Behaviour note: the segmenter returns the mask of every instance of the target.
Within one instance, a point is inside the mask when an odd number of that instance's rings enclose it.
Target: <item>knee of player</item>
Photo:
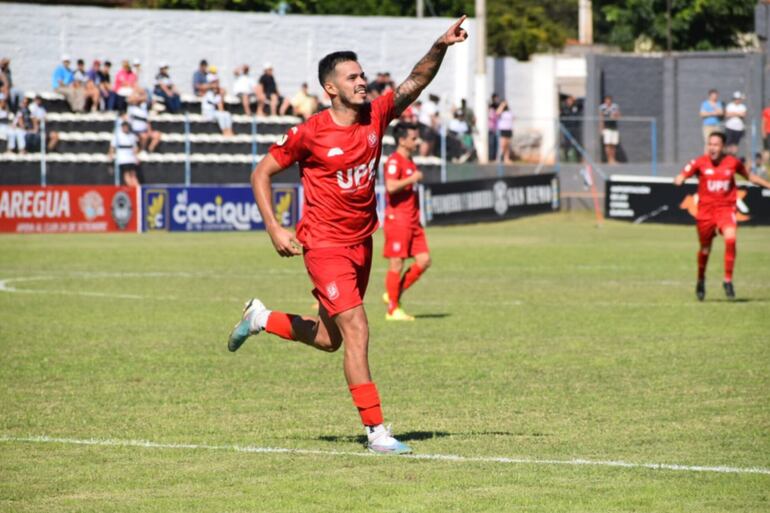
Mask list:
[[[416,262],[420,268],[424,271],[428,269],[431,265],[432,263],[432,259],[427,254],[426,256],[417,260],[416,261]]]

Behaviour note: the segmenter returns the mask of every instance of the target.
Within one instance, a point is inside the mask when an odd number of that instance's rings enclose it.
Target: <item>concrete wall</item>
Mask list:
[[[234,67],[246,63],[258,78],[264,61],[273,63],[279,87],[284,95],[293,95],[305,80],[317,94],[321,91],[317,81],[317,62],[323,55],[336,50],[349,49],[357,52],[365,70],[373,77],[377,71],[390,71],[396,81],[403,80],[437,37],[449,27],[452,20],[444,18],[415,18],[278,15],[257,13],[212,12],[128,9],[0,3],[0,56],[11,57],[15,84],[24,90],[49,91],[53,71],[63,53],[86,60],[110,58],[114,66],[124,59],[140,58],[143,65],[143,82],[152,82],[161,61],[170,62],[172,77],[183,92],[192,92],[191,77],[202,57],[217,66],[225,87],[231,88]],[[461,97],[471,98],[473,93],[474,53],[470,43],[450,48],[440,71],[426,92],[437,93],[458,105]],[[465,26],[472,36],[474,32],[474,20],[467,20]]]

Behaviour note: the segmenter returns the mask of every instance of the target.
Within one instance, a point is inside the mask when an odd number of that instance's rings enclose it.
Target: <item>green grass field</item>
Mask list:
[[[0,293],[0,512],[563,512],[768,512],[770,501],[770,228],[741,228],[735,282],[739,301],[726,302],[721,287],[723,243],[719,238],[711,258],[706,303],[694,298],[696,235],[693,227],[607,223],[598,230],[587,215],[554,214],[495,224],[429,229],[434,266],[404,297],[405,309],[419,317],[416,323],[386,324],[381,297],[386,261],[376,258],[367,303],[372,333],[370,360],[388,420],[419,456],[458,455],[458,460],[365,456],[359,421],[342,375],[342,353],[327,354],[262,333],[233,355],[226,350],[226,337],[245,300],[255,294],[273,308],[309,314],[313,302],[301,259],[279,259],[264,234],[215,234],[0,236],[0,277],[6,290]],[[681,469],[609,466],[607,462],[682,465]],[[697,471],[689,466],[732,467],[730,472]],[[300,449],[296,452],[258,452],[267,448]]]

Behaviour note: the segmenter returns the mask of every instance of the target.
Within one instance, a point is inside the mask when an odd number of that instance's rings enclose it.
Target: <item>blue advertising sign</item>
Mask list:
[[[247,186],[195,186],[187,187],[165,186],[154,187],[150,186],[142,188],[143,217],[142,222],[143,231],[237,231],[264,230],[264,223],[253,196],[251,188]],[[273,186],[273,203],[276,216],[283,226],[292,226],[297,222],[299,197],[297,187],[293,185]]]

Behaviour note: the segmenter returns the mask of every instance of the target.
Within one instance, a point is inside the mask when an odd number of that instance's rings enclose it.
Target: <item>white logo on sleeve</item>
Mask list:
[[[342,149],[338,147],[333,147],[328,151],[327,156],[328,157],[332,157],[337,156],[345,154],[344,153]]]
[[[393,163],[391,163],[388,167],[388,173],[389,175],[393,175],[397,174],[398,169],[397,164]]]

